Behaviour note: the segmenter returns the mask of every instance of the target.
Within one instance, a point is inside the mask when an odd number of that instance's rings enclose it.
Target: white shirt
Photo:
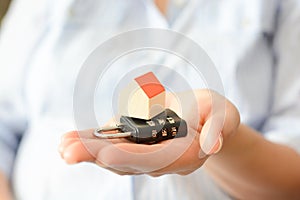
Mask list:
[[[57,148],[63,133],[76,128],[73,120],[72,95],[77,74],[84,61],[93,50],[104,41],[116,34],[133,29],[147,27],[172,29],[188,36],[204,48],[215,64],[222,78],[226,95],[239,109],[243,122],[263,133],[265,137],[275,142],[284,143],[300,151],[300,55],[300,3],[296,0],[257,0],[247,1],[237,0],[215,1],[211,0],[191,1],[185,4],[180,13],[169,21],[162,15],[150,0],[118,0],[104,1],[88,0],[82,1],[68,0],[64,1],[54,0],[15,0],[6,18],[1,31],[0,51],[0,167],[8,174],[12,174],[14,190],[18,199],[175,199],[230,199],[201,168],[188,176],[167,175],[157,178],[145,176],[119,176],[89,163],[84,163],[72,166],[66,165],[57,152]],[[102,122],[110,118],[104,109]],[[110,101],[109,94],[102,102]],[[17,143],[23,134],[21,144]],[[106,90],[111,90],[109,85]]]

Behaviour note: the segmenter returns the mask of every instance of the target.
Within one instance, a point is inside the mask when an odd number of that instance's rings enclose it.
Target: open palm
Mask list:
[[[188,133],[187,137],[173,139],[150,145],[144,144],[136,144],[124,139],[99,139],[93,135],[94,129],[79,131],[73,131],[66,133],[63,137],[60,147],[60,153],[66,162],[72,164],[86,161],[93,162],[102,167],[121,175],[142,174],[148,174],[152,176],[159,176],[165,174],[175,174],[185,175],[190,173],[201,167],[210,155],[220,150],[223,144],[229,136],[233,135],[239,124],[239,113],[233,104],[217,93],[210,90],[197,90],[192,92],[196,100],[184,108],[185,112],[189,115],[183,116],[188,125]],[[177,113],[181,113],[182,109],[174,95],[168,93],[167,98],[167,106]],[[186,92],[175,95],[180,99],[189,98]]]

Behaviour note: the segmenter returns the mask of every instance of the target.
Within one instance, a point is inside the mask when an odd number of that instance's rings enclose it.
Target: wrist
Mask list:
[[[239,160],[243,157],[253,157],[253,149],[256,149],[257,145],[259,145],[259,140],[260,140],[262,136],[258,134],[249,134],[249,129],[253,130],[247,126],[241,123],[229,136],[225,137],[223,143],[222,147],[218,153],[211,155],[209,159],[210,161],[209,162],[213,163],[217,163],[219,164],[237,160]]]

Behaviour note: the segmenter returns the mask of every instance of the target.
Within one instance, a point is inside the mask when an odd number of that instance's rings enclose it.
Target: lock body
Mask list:
[[[169,109],[165,109],[163,112],[157,115],[151,119],[147,120],[123,116],[119,119],[122,125],[122,132],[131,132],[131,135],[126,138],[133,142],[138,143],[151,144],[163,141],[164,140],[171,139],[179,137],[185,137],[188,131],[187,129],[187,125],[186,121],[182,119],[173,111]]]

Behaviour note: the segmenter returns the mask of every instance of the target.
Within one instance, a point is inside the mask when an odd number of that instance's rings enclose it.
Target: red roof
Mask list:
[[[145,74],[136,78],[135,79],[135,80],[138,84],[143,90],[148,97],[149,98],[151,98],[165,91],[165,89],[154,74],[153,72],[149,72]]]

